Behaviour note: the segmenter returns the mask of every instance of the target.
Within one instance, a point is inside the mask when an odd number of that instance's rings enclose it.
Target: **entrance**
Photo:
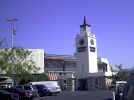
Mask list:
[[[87,90],[87,83],[86,79],[78,79],[78,90],[85,91]]]
[[[97,89],[99,88],[99,78],[94,78],[94,88]]]

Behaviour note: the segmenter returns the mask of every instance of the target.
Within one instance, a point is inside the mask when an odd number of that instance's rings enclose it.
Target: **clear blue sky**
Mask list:
[[[107,57],[111,65],[112,64],[122,64],[126,67],[130,67],[134,66],[134,44],[133,46],[134,40],[134,0],[0,0],[0,37],[8,39],[8,44],[11,45],[10,24],[4,20],[11,18],[16,18],[19,20],[14,24],[17,28],[17,34],[14,38],[15,46],[19,46],[27,48],[37,48],[44,49],[45,53],[54,54],[60,54],[73,55],[75,52],[75,36],[80,32],[79,25],[83,23],[83,16],[86,16],[87,23],[91,25],[92,30],[91,31],[95,34],[97,38],[98,56],[103,57]]]

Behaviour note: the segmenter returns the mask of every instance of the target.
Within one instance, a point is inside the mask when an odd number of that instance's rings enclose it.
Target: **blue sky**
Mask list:
[[[15,46],[19,46],[27,48],[37,48],[44,49],[46,53],[53,54],[60,54],[73,55],[75,52],[75,40],[76,34],[80,34],[80,29],[79,25],[83,24],[83,17],[86,16],[87,23],[91,25],[91,31],[96,35],[97,39],[97,44],[98,56],[108,58],[110,64],[122,64],[126,67],[134,67],[134,53],[133,55],[134,47],[133,45],[134,41],[134,0],[0,0],[0,38],[7,38],[9,47],[11,46],[10,24],[4,20],[11,18],[16,18],[19,20],[15,23],[16,29],[17,27],[17,32],[14,38],[14,42]]]

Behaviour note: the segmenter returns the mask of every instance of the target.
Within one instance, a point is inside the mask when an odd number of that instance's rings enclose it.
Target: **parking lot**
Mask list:
[[[62,91],[60,94],[52,96],[38,97],[34,98],[34,100],[112,100],[113,96],[113,91],[106,90],[103,90],[99,91],[73,91],[75,92],[69,91]]]

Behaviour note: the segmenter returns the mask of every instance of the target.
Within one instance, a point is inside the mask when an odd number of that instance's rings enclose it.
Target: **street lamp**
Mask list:
[[[13,19],[8,19],[5,21],[10,22],[11,26],[11,42],[12,40],[11,45],[12,49],[14,46],[14,41],[13,37],[16,33],[16,28],[14,26],[14,22],[17,21],[18,21],[18,19],[12,18]]]
[[[10,19],[5,20],[11,24],[11,49],[13,50],[14,44],[14,40],[13,37],[16,33],[16,28],[14,26],[14,22],[19,21],[17,19],[13,18],[11,19]],[[12,84],[14,87],[14,73],[15,75],[14,70],[14,50],[13,52],[12,59],[11,58],[12,62]]]

